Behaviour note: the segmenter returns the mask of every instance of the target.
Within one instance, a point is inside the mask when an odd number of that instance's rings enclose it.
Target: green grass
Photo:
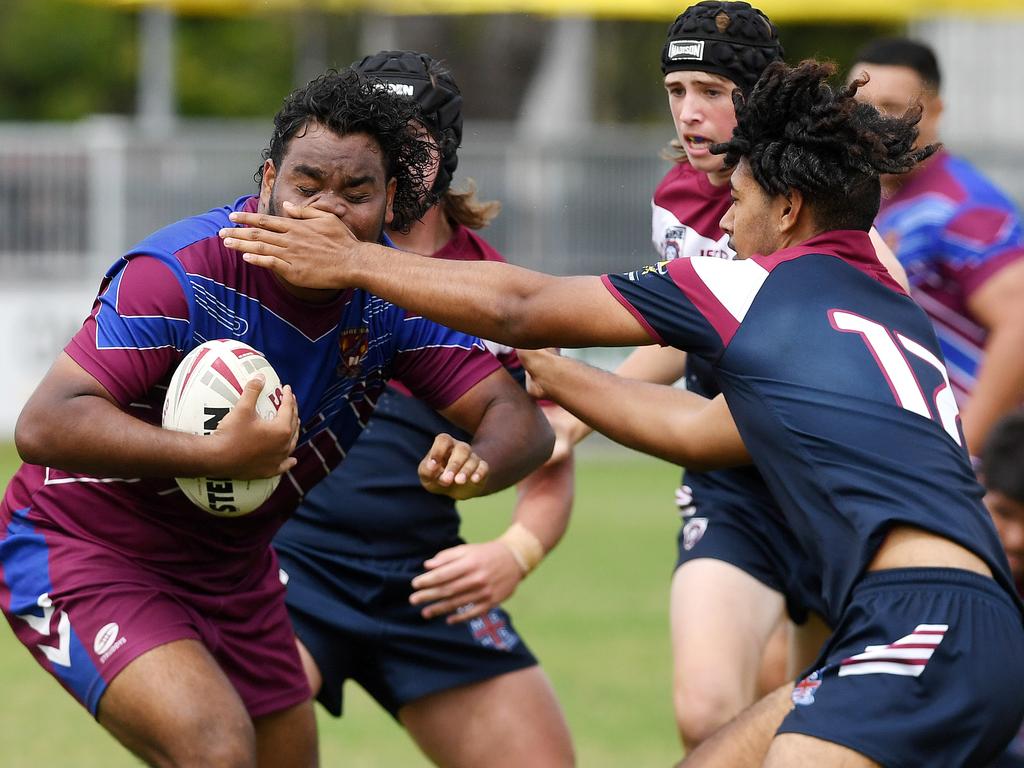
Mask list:
[[[585,456],[579,462],[575,516],[562,544],[522,586],[508,605],[517,627],[542,662],[563,704],[576,744],[579,765],[588,768],[669,765],[680,756],[671,707],[671,676],[667,610],[669,579],[675,553],[676,518],[670,492],[679,472],[667,464],[616,450]],[[4,745],[0,764],[13,768],[53,763],[81,768],[130,766],[137,763],[37,666],[9,630],[0,625],[0,744]],[[322,765],[352,768],[416,768],[429,765],[398,726],[354,684],[346,687],[346,717],[338,720],[319,714]],[[507,525],[513,499],[509,492],[463,505],[464,533],[470,541],[496,536]],[[13,447],[0,444],[0,482],[4,485],[18,465]]]

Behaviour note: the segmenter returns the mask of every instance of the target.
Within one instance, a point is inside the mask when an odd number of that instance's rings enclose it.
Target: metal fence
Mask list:
[[[155,137],[138,130],[131,120],[98,117],[68,125],[0,125],[0,330],[0,368],[8,373],[8,395],[0,403],[0,439],[10,434],[21,406],[57,353],[85,317],[102,273],[126,248],[170,221],[226,203],[257,189],[253,180],[269,130],[269,122],[181,122],[171,136]],[[501,200],[503,212],[484,234],[511,262],[558,274],[622,272],[653,260],[649,229],[651,191],[668,166],[658,155],[669,134],[662,128],[598,127],[575,139],[541,143],[519,135],[508,125],[467,125],[456,182],[473,176],[482,198]],[[1019,201],[1024,199],[1024,149],[987,143],[984,147],[966,145],[962,148]]]
[[[268,133],[269,122],[183,123],[173,135],[155,139],[133,129],[133,123],[112,118],[94,118],[70,126],[0,125],[0,268],[6,283],[87,279],[92,280],[127,247],[168,222],[230,201],[255,189],[253,180]],[[650,258],[648,230],[650,192],[666,165],[657,158],[663,132],[597,130],[576,141],[539,145],[520,139],[506,126],[468,126],[456,180],[474,177],[482,198],[501,200],[504,210],[485,235],[513,261],[557,273],[595,272],[622,269]]]

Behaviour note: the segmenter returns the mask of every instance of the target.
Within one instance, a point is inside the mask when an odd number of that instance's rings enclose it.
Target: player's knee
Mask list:
[[[728,691],[690,686],[677,686],[674,697],[677,726],[682,740],[687,749],[691,749],[704,741],[738,714],[746,703],[737,695],[730,695]]]
[[[183,768],[187,766],[215,766],[219,768],[254,768],[257,764],[257,752],[255,732],[250,719],[225,717],[202,722],[197,721],[185,724],[179,729],[172,744],[165,749],[164,757],[153,764],[172,768]]]

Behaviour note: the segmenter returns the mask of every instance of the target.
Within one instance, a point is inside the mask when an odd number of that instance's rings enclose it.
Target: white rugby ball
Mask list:
[[[182,360],[171,379],[163,406],[162,423],[164,428],[208,436],[237,402],[247,381],[258,372],[264,375],[265,383],[256,404],[257,414],[264,419],[274,418],[281,401],[281,382],[276,372],[263,355],[252,347],[238,341],[221,339],[205,342],[194,349]],[[233,517],[248,514],[265,502],[280,483],[280,475],[271,478],[248,480],[206,477],[174,479],[186,496],[199,507],[216,516]]]

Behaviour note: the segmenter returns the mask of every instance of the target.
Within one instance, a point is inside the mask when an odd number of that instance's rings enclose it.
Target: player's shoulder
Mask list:
[[[694,193],[699,187],[700,172],[695,170],[688,162],[674,162],[656,186],[653,197],[655,201],[680,194]]]
[[[231,205],[222,206],[178,220],[156,231],[128,250],[129,255],[137,253],[152,253],[177,254],[193,247],[201,246],[205,240],[216,238],[220,228],[236,226],[227,218],[231,212],[239,210],[255,211],[256,197],[244,196]]]

